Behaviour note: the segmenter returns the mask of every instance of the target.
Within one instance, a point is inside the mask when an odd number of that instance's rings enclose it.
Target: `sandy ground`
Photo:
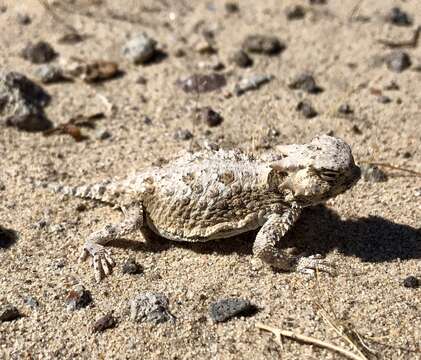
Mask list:
[[[377,60],[391,51],[376,41],[381,38],[397,41],[410,38],[417,22],[421,23],[421,6],[417,0],[399,1],[380,0],[362,1],[358,14],[367,17],[367,21],[348,21],[355,1],[330,0],[326,5],[309,5],[309,1],[241,1],[239,13],[227,14],[223,1],[118,1],[118,5],[90,5],[95,1],[74,1],[74,13],[57,10],[61,18],[89,37],[77,44],[67,46],[56,41],[66,31],[61,22],[55,21],[36,1],[0,1],[8,7],[0,16],[0,69],[18,71],[33,79],[36,67],[18,54],[29,41],[44,40],[50,42],[63,59],[70,56],[117,61],[125,73],[119,78],[92,87],[79,81],[43,86],[53,98],[46,114],[55,124],[64,123],[77,114],[87,114],[104,109],[96,94],[102,94],[116,106],[115,115],[99,121],[97,126],[112,133],[110,139],[98,140],[94,130],[83,130],[90,138],[80,143],[65,135],[49,136],[0,127],[0,178],[5,188],[0,191],[0,226],[16,233],[0,249],[0,304],[13,303],[23,316],[15,321],[0,323],[0,359],[339,359],[344,357],[331,351],[285,339],[283,351],[272,340],[270,334],[256,330],[257,321],[324,340],[352,350],[323,320],[318,302],[329,309],[330,314],[368,338],[367,343],[384,359],[421,359],[421,290],[403,287],[403,280],[410,275],[421,277],[420,191],[421,178],[389,169],[387,182],[360,182],[349,192],[305,213],[290,240],[312,253],[321,253],[338,266],[339,276],[320,275],[318,292],[316,279],[300,274],[278,273],[251,265],[252,233],[241,238],[192,246],[169,244],[163,240],[146,247],[139,233],[112,248],[118,266],[112,276],[96,285],[89,264],[76,261],[85,237],[107,220],[117,220],[120,214],[106,206],[92,203],[81,209],[82,200],[61,197],[30,186],[23,180],[27,177],[78,184],[123,174],[175,156],[178,151],[210,141],[259,153],[280,143],[306,142],[318,134],[329,132],[350,142],[357,161],[381,161],[420,171],[421,155],[421,73],[414,70],[421,64],[421,45],[407,50],[414,65],[403,73],[393,73]],[[177,319],[176,324],[134,324],[128,319],[127,304],[137,293],[147,290],[165,293],[170,301],[170,309]],[[199,71],[200,62],[211,62],[214,56],[224,62],[228,85],[222,90],[196,96],[182,92],[174,83],[180,77]],[[254,66],[244,70],[228,62],[230,52],[239,48],[246,34],[276,34],[288,48],[278,56],[253,55]],[[146,66],[134,66],[121,56],[120,49],[128,38],[142,30],[157,40],[169,57]],[[258,314],[215,325],[208,317],[208,307],[214,300],[228,297],[246,298],[259,308]],[[270,83],[242,96],[226,97],[239,77],[249,74],[268,74],[276,76]],[[67,294],[76,284],[82,284],[92,292],[93,306],[70,313],[64,303]],[[316,96],[288,89],[290,78],[304,71],[311,71],[324,91]],[[211,129],[204,123],[193,124],[195,106],[210,106],[224,117],[222,125]],[[382,16],[397,4],[416,19],[413,27],[400,27],[385,23]],[[218,55],[200,55],[193,48],[203,29],[214,31]],[[112,310],[119,325],[100,334],[92,333],[92,322]],[[320,115],[308,120],[294,109],[302,98],[310,99]],[[301,3],[308,10],[303,20],[287,21],[284,11],[288,5]],[[132,257],[144,267],[143,275],[122,275],[121,263]],[[354,110],[353,117],[339,117],[336,108],[347,102]],[[178,128],[190,130],[194,136],[190,142],[173,138]],[[23,26],[15,19],[18,13],[28,14],[33,22]],[[379,92],[393,100],[386,104],[379,102]],[[28,307],[28,296],[37,300],[39,306]],[[384,90],[393,81],[398,84],[399,90]],[[173,56],[180,47],[187,53],[184,57]],[[137,84],[139,76],[147,78],[147,84]],[[153,121],[150,125],[144,122],[145,115]],[[276,128],[278,136],[268,136]]]

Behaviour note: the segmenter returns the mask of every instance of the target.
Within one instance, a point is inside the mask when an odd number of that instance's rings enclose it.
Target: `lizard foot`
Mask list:
[[[112,268],[116,265],[111,255],[111,251],[107,249],[102,245],[98,244],[93,244],[89,243],[84,245],[80,258],[82,261],[87,259],[90,254],[92,257],[92,262],[94,269],[94,273],[96,281],[99,282],[107,275],[111,274]]]
[[[319,254],[308,256],[299,256],[296,266],[296,271],[301,273],[310,275],[314,276],[317,270],[320,271],[329,273],[331,275],[336,275],[336,270],[334,264],[328,262]]]

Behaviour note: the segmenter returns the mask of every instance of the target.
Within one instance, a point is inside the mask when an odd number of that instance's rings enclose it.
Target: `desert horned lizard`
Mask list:
[[[83,247],[82,260],[92,255],[95,277],[99,281],[105,275],[109,274],[115,265],[109,250],[104,247],[109,242],[134,231],[148,228],[162,237],[177,241],[198,242],[231,237],[260,227],[253,245],[253,254],[276,269],[310,272],[327,265],[317,256],[291,256],[277,247],[283,237],[298,219],[302,208],[323,202],[340,194],[353,186],[360,177],[360,169],[355,164],[349,145],[339,138],[322,135],[303,145],[279,145],[275,155],[257,158],[237,150],[205,150],[194,153],[188,153],[161,167],[150,167],[122,180],[107,180],[95,184],[73,187],[50,184],[44,186],[63,194],[102,201],[120,206],[124,214],[124,220],[115,224],[109,224],[89,236]]]

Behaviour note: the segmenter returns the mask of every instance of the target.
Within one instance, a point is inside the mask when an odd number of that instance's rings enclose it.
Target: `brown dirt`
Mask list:
[[[391,51],[375,41],[380,38],[399,40],[410,38],[414,27],[397,27],[385,23],[381,17],[394,5],[399,4],[420,22],[421,8],[417,0],[402,2],[383,0],[362,1],[358,14],[370,17],[368,22],[348,20],[355,1],[328,1],[327,5],[309,5],[309,1],[240,1],[240,13],[227,15],[223,1],[149,1],[139,2],[75,1],[73,13],[57,7],[57,15],[88,37],[76,45],[59,44],[57,40],[66,30],[62,22],[57,22],[35,1],[2,0],[8,9],[0,15],[0,69],[21,72],[32,78],[36,67],[18,55],[28,41],[45,40],[64,58],[71,56],[118,61],[125,75],[94,87],[79,81],[45,86],[53,100],[46,113],[56,125],[74,116],[104,109],[96,94],[102,94],[117,107],[116,114],[97,123],[112,134],[112,139],[96,140],[94,130],[83,130],[90,138],[76,143],[69,135],[45,136],[0,127],[0,178],[6,188],[0,191],[0,225],[18,234],[0,253],[0,303],[13,303],[24,316],[12,322],[0,323],[0,357],[6,359],[141,359],[341,359],[340,354],[285,339],[283,351],[271,339],[270,334],[257,331],[254,323],[261,322],[312,336],[351,349],[323,320],[314,303],[330,304],[337,317],[350,323],[359,333],[378,339],[379,343],[367,341],[385,359],[421,359],[421,289],[404,288],[403,281],[408,275],[421,276],[420,192],[421,178],[390,170],[388,181],[380,183],[360,182],[350,191],[324,206],[308,210],[297,228],[296,238],[311,252],[319,252],[338,265],[340,272],[336,277],[321,275],[319,296],[315,290],[315,280],[299,274],[277,273],[250,265],[252,234],[229,242],[215,242],[197,246],[158,243],[151,247],[142,246],[142,235],[134,235],[112,250],[119,265],[113,275],[97,286],[88,265],[76,262],[84,238],[107,219],[117,219],[120,214],[105,206],[90,203],[82,213],[77,210],[82,201],[32,189],[23,179],[27,177],[55,179],[72,185],[123,174],[175,156],[178,151],[208,140],[257,152],[280,143],[306,142],[317,134],[330,132],[349,141],[357,160],[383,161],[421,171],[420,73],[413,70],[421,64],[421,45],[408,50],[414,66],[398,75],[374,60]],[[200,55],[192,48],[204,28],[214,30],[219,59],[225,63],[228,86],[223,90],[200,95],[185,94],[174,85],[177,78],[195,72],[199,63],[211,61],[211,55]],[[178,318],[175,324],[133,324],[126,314],[127,303],[138,291],[159,291],[169,296],[172,313]],[[252,55],[255,65],[247,70],[232,67],[227,60],[231,51],[239,48],[244,37],[249,33],[275,34],[288,45],[285,51],[277,56]],[[146,66],[136,66],[121,58],[120,49],[130,35],[143,30],[156,39],[169,57]],[[261,309],[256,315],[219,324],[212,324],[206,312],[211,301],[234,296],[247,298]],[[223,94],[232,88],[239,76],[251,73],[272,74],[276,78],[256,91],[228,98]],[[69,290],[80,282],[92,292],[95,306],[74,312],[66,311],[64,300]],[[304,71],[311,71],[325,91],[313,96],[288,89],[289,78]],[[224,122],[210,131],[206,124],[193,124],[195,106],[210,106],[224,116]],[[92,334],[92,323],[112,309],[120,321],[117,327],[100,334]],[[320,115],[308,121],[294,110],[300,98],[309,98]],[[308,9],[305,20],[287,21],[284,12],[286,5],[301,3]],[[132,256],[145,268],[143,276],[122,275],[121,264]],[[351,118],[338,117],[336,110],[345,101],[356,111]],[[195,135],[191,142],[173,139],[177,128],[188,129]],[[30,14],[33,23],[24,27],[15,20],[18,12]],[[32,296],[41,304],[35,310],[24,304],[26,296]],[[393,101],[383,105],[377,99],[379,90]],[[393,91],[383,89],[394,80],[401,89]],[[280,136],[268,138],[268,129],[278,129]],[[173,56],[176,49],[185,48],[186,57]],[[140,74],[148,80],[146,86],[135,83]],[[35,226],[42,219],[50,224],[43,228]],[[145,114],[153,120],[151,125],[143,123]],[[54,266],[60,260],[64,267]],[[352,130],[356,125],[361,133]]]

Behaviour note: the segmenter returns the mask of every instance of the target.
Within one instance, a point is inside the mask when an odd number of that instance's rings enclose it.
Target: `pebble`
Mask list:
[[[95,137],[99,140],[104,140],[108,139],[112,137],[112,135],[108,130],[104,129],[98,129],[95,134]]]
[[[225,86],[227,82],[225,76],[217,73],[207,75],[205,74],[194,74],[176,81],[176,85],[180,87],[184,92],[189,93],[193,92],[196,93],[204,93],[213,91],[221,88]]]
[[[208,126],[213,127],[217,126],[221,124],[223,120],[223,118],[220,114],[215,111],[210,107],[203,107],[201,110],[201,117],[202,119]]]
[[[92,297],[90,291],[86,290],[82,285],[77,285],[74,289],[69,292],[67,296],[65,301],[67,308],[69,311],[73,311],[81,309],[89,305],[92,301]]]
[[[392,101],[391,98],[385,95],[381,95],[377,97],[378,102],[384,104],[390,103]]]
[[[341,104],[338,109],[338,113],[344,115],[349,115],[354,113],[354,112],[350,105],[346,103],[342,104]]]
[[[148,80],[144,76],[140,75],[139,75],[136,80],[136,83],[142,85],[146,85]]]
[[[37,299],[36,299],[31,296],[26,296],[24,299],[24,303],[32,309],[35,309],[39,307],[39,303]]]
[[[46,84],[58,82],[65,80],[63,73],[61,68],[55,65],[49,64],[45,64],[38,67],[35,71],[35,75],[41,82]]]
[[[394,51],[385,57],[387,67],[391,71],[399,73],[405,70],[411,66],[411,61],[409,56],[406,52],[400,51]]]
[[[209,308],[209,314],[211,319],[216,322],[224,322],[231,319],[231,318],[244,315],[245,316],[251,315],[256,312],[256,307],[247,300],[239,298],[228,298],[219,300],[211,304]]]
[[[21,316],[17,308],[14,306],[10,304],[5,304],[7,305],[0,306],[0,322],[12,321],[20,317]]]
[[[327,2],[327,0],[309,0],[309,3],[312,5],[325,5]]]
[[[29,25],[31,22],[32,21],[29,15],[28,14],[18,13],[16,16],[16,18],[17,22],[21,25]]]
[[[238,13],[240,9],[238,4],[234,2],[229,1],[225,3],[224,8],[225,6],[225,10],[228,14],[237,13]]]
[[[308,119],[316,117],[318,114],[317,112],[312,105],[310,101],[306,100],[303,100],[299,102],[296,107],[296,110],[302,113],[304,117]]]
[[[156,54],[157,41],[150,37],[144,32],[142,32],[130,40],[124,45],[122,49],[122,53],[127,59],[136,64],[144,64],[150,61]]]
[[[41,87],[30,80],[22,74],[16,72],[0,73],[0,124],[16,127],[21,130],[32,131],[40,131],[45,130],[51,127],[51,122],[45,116],[43,109],[50,101],[50,97]]]
[[[251,57],[244,51],[242,50],[238,50],[233,53],[230,58],[230,61],[235,64],[241,68],[245,68],[249,67],[253,65],[253,61]]]
[[[310,94],[316,94],[322,92],[322,88],[317,85],[315,80],[313,76],[310,74],[306,73],[302,73],[294,78],[290,83],[288,86],[291,89],[297,90],[298,89],[302,90]]]
[[[193,134],[187,129],[182,129],[180,128],[175,131],[174,137],[176,140],[180,140],[185,141],[189,140],[193,138]]]
[[[374,165],[368,164],[361,164],[360,168],[362,177],[365,181],[372,182],[383,182],[387,181],[387,175],[381,169]]]
[[[413,21],[412,20],[406,12],[402,10],[398,7],[393,7],[390,11],[386,16],[386,21],[398,26],[408,26],[412,25]]]
[[[289,20],[296,20],[303,19],[305,16],[305,9],[303,6],[299,5],[294,5],[292,6],[288,6],[285,10],[286,18]]]
[[[5,184],[0,180],[0,191],[4,191],[6,188]]]
[[[124,274],[128,274],[132,275],[135,274],[139,274],[143,273],[143,269],[141,265],[137,263],[135,259],[131,258],[130,258],[122,264],[122,273]]]
[[[40,64],[49,62],[53,60],[57,55],[57,54],[49,43],[44,41],[39,41],[35,43],[30,43],[22,50],[21,54],[23,58],[35,64]]]
[[[403,282],[404,287],[409,288],[418,288],[421,284],[421,280],[414,276],[409,276],[405,278]]]
[[[99,332],[103,332],[108,329],[113,328],[117,325],[117,319],[111,314],[113,313],[109,313],[95,321],[95,322],[92,327],[92,332],[94,333]]]
[[[165,322],[169,320],[174,321],[175,317],[169,312],[169,301],[167,297],[161,293],[151,292],[143,292],[137,295],[134,299],[130,301],[130,319],[134,322],[151,322],[156,324]]]
[[[255,53],[270,55],[278,54],[286,48],[285,44],[280,41],[276,36],[268,35],[264,35],[254,34],[246,37],[242,45],[243,50]]]
[[[264,84],[268,83],[269,82],[273,79],[273,76],[269,75],[262,75],[256,74],[258,75],[252,75],[248,77],[244,78],[243,78],[235,85],[234,92],[238,97],[248,91],[257,89]]]

